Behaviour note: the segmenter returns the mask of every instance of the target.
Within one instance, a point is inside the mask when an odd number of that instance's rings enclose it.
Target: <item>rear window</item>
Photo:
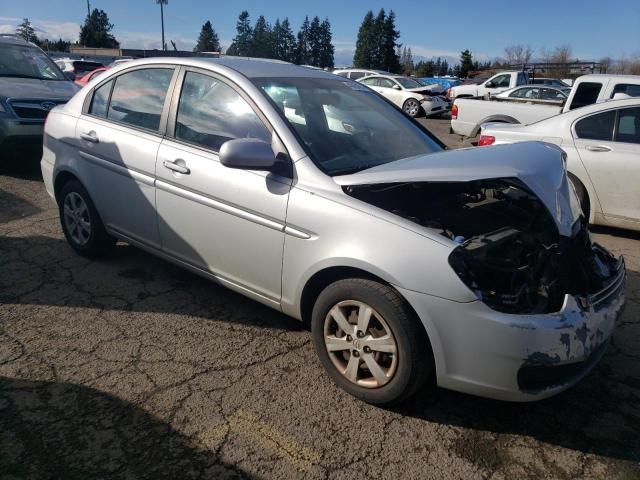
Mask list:
[[[365,72],[351,72],[350,74],[350,78],[353,79],[358,79],[363,77],[367,75],[366,74]]]
[[[584,82],[579,84],[576,91],[571,104],[570,109],[571,110],[596,103],[602,87],[602,83],[592,82]]]

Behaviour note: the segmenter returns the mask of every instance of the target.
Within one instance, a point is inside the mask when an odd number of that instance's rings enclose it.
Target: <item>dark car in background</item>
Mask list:
[[[67,102],[79,89],[41,49],[16,35],[0,35],[0,161],[8,157],[19,147],[26,147],[35,152],[40,151],[42,146],[42,135],[44,122],[50,110],[56,106]]]

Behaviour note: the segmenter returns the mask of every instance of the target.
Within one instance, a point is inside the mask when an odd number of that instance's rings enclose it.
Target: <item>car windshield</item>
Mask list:
[[[283,116],[302,141],[312,160],[329,176],[352,173],[405,158],[431,153],[442,150],[440,144],[417,126],[401,112],[364,85],[338,78],[334,79],[312,78],[261,78],[252,80],[277,107]]]
[[[418,88],[422,86],[419,82],[413,79],[406,77],[395,77],[394,79],[404,88],[410,89],[413,88]]]
[[[45,53],[38,49],[30,46],[4,44],[0,48],[0,77],[31,78],[45,80],[66,80],[63,74],[57,66]]]

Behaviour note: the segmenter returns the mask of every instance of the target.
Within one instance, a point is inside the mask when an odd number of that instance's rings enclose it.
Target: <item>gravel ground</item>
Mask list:
[[[625,255],[628,268],[627,303],[611,345],[601,364],[578,386],[554,398],[533,404],[508,404],[445,391],[423,392],[401,408],[385,409],[368,406],[343,393],[329,381],[316,358],[308,333],[298,322],[122,243],[112,259],[92,262],[75,255],[63,240],[56,208],[46,194],[33,158],[0,166],[0,479],[186,478],[292,478],[539,479],[640,479],[640,235],[622,231],[598,229],[594,237],[609,249]],[[448,121],[429,119],[426,123],[452,147],[462,146],[458,137],[448,135]]]

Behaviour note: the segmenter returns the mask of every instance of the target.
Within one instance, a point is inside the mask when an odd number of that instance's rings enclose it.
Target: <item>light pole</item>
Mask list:
[[[161,19],[162,39],[162,51],[166,50],[165,40],[164,25],[164,18],[163,9],[164,5],[168,4],[168,0],[156,0],[156,4],[160,4],[161,14]]]
[[[91,14],[90,7],[90,0],[87,0],[87,6],[88,16],[92,15]]]

